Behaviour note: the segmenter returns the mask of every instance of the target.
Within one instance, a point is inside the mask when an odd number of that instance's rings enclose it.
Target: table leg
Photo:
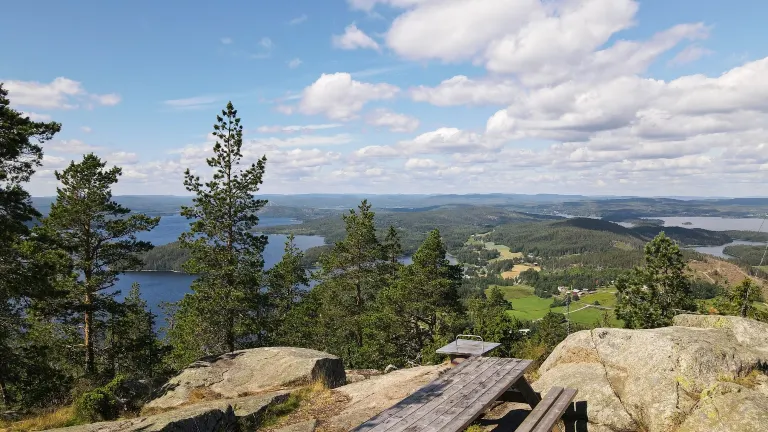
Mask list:
[[[541,400],[541,396],[536,392],[532,388],[523,375],[513,384],[514,388],[520,392],[526,401],[531,407],[533,409]]]

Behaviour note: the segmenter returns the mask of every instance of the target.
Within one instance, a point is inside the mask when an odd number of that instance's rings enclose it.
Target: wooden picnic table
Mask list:
[[[541,400],[540,395],[534,391],[524,377],[525,372],[531,364],[529,360],[472,356],[427,385],[353,430],[358,431],[383,432],[415,432],[462,431],[481,415],[497,400],[524,401],[534,408]]]

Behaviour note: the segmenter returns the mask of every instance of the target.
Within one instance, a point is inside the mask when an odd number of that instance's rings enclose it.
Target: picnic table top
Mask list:
[[[388,409],[352,430],[371,432],[388,432],[417,431],[421,432],[454,431],[462,431],[517,381],[523,379],[523,374],[530,365],[532,361],[509,358],[471,357],[465,361]]]
[[[451,355],[481,356],[487,353],[501,345],[500,343],[479,341],[478,340],[456,339],[456,340],[436,350],[437,353]]]

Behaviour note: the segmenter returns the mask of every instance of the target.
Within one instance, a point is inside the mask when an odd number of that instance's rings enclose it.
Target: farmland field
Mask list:
[[[516,277],[521,273],[531,268],[532,268],[536,271],[541,271],[541,268],[538,266],[534,266],[526,264],[516,264],[511,270],[507,271],[501,273],[501,277],[507,279],[512,279]]]
[[[517,258],[522,258],[523,254],[519,252],[511,252],[509,247],[502,245],[498,245],[492,242],[485,242],[484,247],[489,250],[495,250],[499,251],[500,255],[498,258],[491,260],[491,262],[501,260]]]
[[[540,298],[533,293],[533,288],[525,285],[518,285],[514,286],[498,286],[504,296],[512,305],[513,309],[507,312],[511,316],[521,320],[538,320],[545,316],[550,310],[557,313],[565,313],[566,307],[549,308],[553,299]],[[604,310],[594,307],[584,307],[598,301],[601,306],[613,308],[615,304],[615,292],[608,290],[600,290],[596,293],[585,295],[578,301],[572,302],[570,308],[570,321],[588,326],[594,326],[596,322],[602,321]],[[617,320],[611,311],[609,311],[611,326],[616,327],[621,326],[621,321]]]

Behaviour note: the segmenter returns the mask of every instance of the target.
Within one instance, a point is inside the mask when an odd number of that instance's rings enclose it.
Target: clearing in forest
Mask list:
[[[513,309],[506,311],[509,315],[518,319],[531,321],[543,318],[549,311],[566,314],[566,307],[551,307],[554,298],[545,299],[535,295],[532,287],[525,285],[517,285],[513,286],[497,286],[512,305]],[[607,289],[601,289],[595,293],[582,296],[580,300],[572,302],[570,306],[571,313],[569,318],[573,322],[588,326],[593,326],[598,322],[602,323],[605,308],[609,308],[608,313],[610,327],[618,327],[622,325],[621,321],[616,319],[612,309],[616,305],[615,291]],[[594,301],[598,301],[599,305],[594,305]]]
[[[516,277],[521,273],[527,270],[532,268],[536,271],[541,271],[541,267],[528,264],[517,264],[510,270],[501,273],[502,278],[507,279],[512,279]]]
[[[495,250],[499,251],[500,255],[499,257],[489,261],[491,262],[516,258],[522,258],[523,254],[520,252],[511,252],[509,247],[502,245],[498,245],[492,242],[485,242],[484,247],[489,250]]]

